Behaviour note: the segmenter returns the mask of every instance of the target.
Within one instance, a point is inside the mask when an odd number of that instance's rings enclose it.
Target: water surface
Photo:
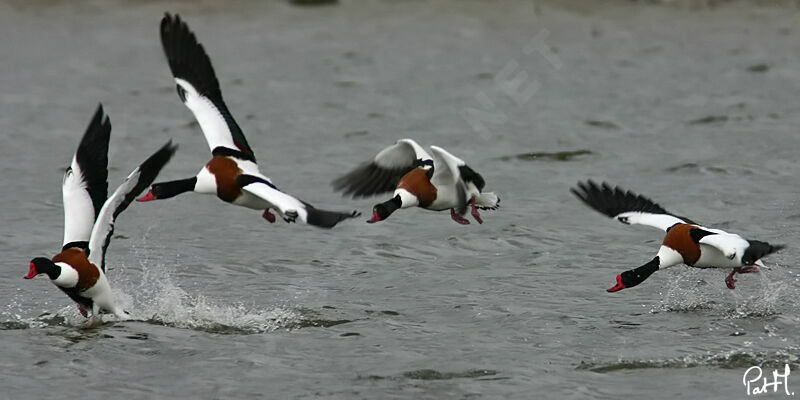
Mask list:
[[[512,1],[354,2],[303,8],[279,2],[82,2],[10,2],[0,6],[0,174],[3,265],[0,364],[0,397],[11,399],[57,398],[63,393],[89,398],[416,398],[743,398],[742,374],[751,365],[798,368],[798,276],[794,268],[798,227],[800,48],[797,8],[734,4],[714,9],[620,3],[533,4]],[[214,198],[188,194],[163,202],[135,204],[120,217],[108,257],[110,279],[123,306],[137,319],[83,331],[76,307],[44,278],[23,282],[29,258],[54,254],[62,242],[61,175],[98,101],[103,103],[113,122],[110,181],[113,188],[135,164],[171,137],[181,148],[160,178],[177,179],[194,175],[208,158],[208,149],[190,113],[180,104],[158,41],[157,24],[167,10],[182,14],[211,54],[228,105],[244,131],[263,169],[280,187],[319,207],[368,210],[381,199],[344,200],[330,190],[329,182],[395,140],[405,137],[443,146],[470,163],[502,198],[502,209],[484,213],[484,225],[457,226],[446,214],[407,209],[376,225],[350,220],[330,231],[261,220],[258,212],[227,206]],[[725,289],[723,272],[677,267],[660,272],[635,289],[608,295],[616,274],[650,260],[662,236],[654,229],[616,224],[582,205],[567,189],[584,178],[609,181],[651,197],[670,210],[702,223],[789,246],[766,261],[770,269],[740,278],[736,291]]]

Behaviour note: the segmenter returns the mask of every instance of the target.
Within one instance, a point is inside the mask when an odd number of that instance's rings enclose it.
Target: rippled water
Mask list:
[[[306,8],[280,2],[85,2],[13,1],[0,5],[0,182],[2,189],[0,248],[5,256],[0,317],[0,398],[58,398],[63,393],[90,398],[662,398],[745,398],[742,374],[751,365],[800,368],[798,275],[794,268],[797,235],[800,62],[798,8],[735,3],[709,9],[695,6],[581,2],[532,4],[506,1],[352,2]],[[446,214],[404,209],[378,225],[350,220],[330,231],[263,221],[255,211],[226,206],[214,198],[188,194],[164,202],[136,203],[120,217],[108,259],[109,277],[121,303],[135,319],[84,330],[75,306],[44,278],[22,281],[30,257],[55,254],[62,242],[61,175],[98,101],[104,104],[112,120],[111,185],[170,137],[182,146],[160,177],[171,180],[194,175],[209,155],[194,121],[177,97],[158,42],[157,23],[166,10],[182,13],[212,56],[228,104],[256,152],[263,170],[282,188],[320,207],[367,210],[380,199],[346,200],[331,192],[328,182],[401,136],[444,146],[470,163],[502,198],[502,209],[484,213],[484,225],[457,226]],[[654,198],[670,210],[702,223],[789,246],[767,260],[769,270],[741,277],[734,292],[724,287],[724,272],[677,267],[659,272],[638,288],[607,294],[616,274],[649,260],[661,238],[656,230],[615,224],[571,198],[569,187],[584,178],[606,180]]]

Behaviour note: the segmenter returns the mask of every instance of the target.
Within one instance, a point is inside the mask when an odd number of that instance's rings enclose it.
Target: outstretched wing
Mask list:
[[[357,167],[345,175],[333,181],[332,185],[336,191],[343,191],[343,196],[351,195],[355,198],[364,197],[394,191],[401,177],[414,168],[433,164],[432,158],[421,146],[411,139],[401,139],[394,144],[381,150],[376,156]]]
[[[466,214],[468,195],[466,185],[461,175],[462,167],[467,165],[464,161],[448,152],[442,148],[437,146],[430,146],[433,153],[434,167],[434,172],[431,181],[436,187],[453,187],[456,192],[457,201],[456,212],[460,214]]]
[[[662,207],[648,198],[620,188],[611,188],[606,182],[599,186],[589,179],[586,183],[579,182],[576,188],[570,188],[571,192],[590,207],[607,216],[616,219],[625,224],[640,224],[655,227],[665,231],[674,225],[680,223],[696,224],[689,219],[671,214]]]
[[[93,227],[89,244],[89,261],[105,271],[105,254],[114,230],[115,218],[125,210],[136,196],[153,182],[162,168],[166,165],[177,149],[177,145],[172,145],[171,140],[132,171],[124,181],[104,204]]]
[[[219,84],[210,60],[202,44],[200,44],[185,22],[178,15],[172,16],[167,12],[161,22],[160,31],[162,46],[176,83],[179,96],[186,106],[192,111],[202,130],[212,152],[220,147],[236,151],[238,157],[255,161],[254,154],[240,128],[229,111],[223,100]]]
[[[358,217],[361,214],[357,211],[347,212],[330,211],[318,209],[309,204],[286,193],[280,190],[269,181],[261,177],[243,174],[237,177],[237,184],[245,191],[269,203],[287,217],[292,213],[296,214],[296,218],[308,224],[324,228],[331,228],[341,221],[350,218]]]
[[[70,166],[66,169],[62,184],[62,191],[64,214],[64,232],[63,249],[74,247],[88,249],[90,236],[95,220],[107,197],[108,185],[107,179],[108,151],[110,137],[111,125],[100,103],[95,113],[81,140]]]

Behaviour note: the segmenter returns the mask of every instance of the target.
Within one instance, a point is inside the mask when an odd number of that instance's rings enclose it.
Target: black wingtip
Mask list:
[[[134,198],[138,196],[142,191],[150,186],[162,169],[170,160],[177,150],[178,144],[172,144],[171,138],[170,140],[138,166],[139,176],[135,186],[126,196],[124,200],[114,213],[114,218],[124,211]]]
[[[332,181],[331,185],[335,191],[342,191],[342,197],[363,198],[371,197],[380,194],[394,191],[401,177],[413,168],[388,169],[382,168],[372,161],[368,161],[361,164],[346,174]]]
[[[222,97],[220,86],[210,59],[203,45],[199,43],[195,35],[177,13],[173,16],[167,12],[161,20],[160,35],[163,49],[173,77],[186,81],[196,90],[198,94],[207,98],[212,102],[226,122],[231,132],[233,143],[236,147],[255,161],[255,156],[244,135],[225,104]],[[178,94],[182,101],[186,102],[186,89],[178,85],[177,88]]]
[[[623,189],[619,187],[613,187],[605,182],[598,184],[591,180],[583,182],[579,181],[576,187],[570,189],[570,192],[591,208],[611,218],[625,212],[635,211],[658,214],[664,214],[675,215],[668,212],[661,206],[652,200],[644,196]],[[689,223],[694,223],[686,218],[675,216]]]
[[[108,195],[108,156],[111,128],[109,117],[105,114],[102,103],[98,103],[96,110],[79,144],[75,154],[75,158],[81,170],[89,194],[93,204],[96,218]]]
[[[105,124],[110,123],[107,115],[105,114],[103,106],[101,102],[98,103],[98,104],[95,112],[92,119],[92,124],[104,125]]]
[[[170,160],[178,149],[178,145],[172,143],[171,138],[167,143],[145,160],[139,167],[140,175],[138,186],[142,186],[142,189],[137,191],[136,195],[151,184],[155,179],[160,171]]]
[[[146,160],[142,163],[140,168],[144,177],[147,177],[152,172],[158,173],[169,161],[178,149],[178,145],[172,143],[171,139],[159,149]],[[155,179],[154,175],[153,179]]]
[[[219,83],[209,57],[204,48],[197,40],[195,35],[178,14],[172,15],[166,11],[160,25],[160,36],[163,48],[171,71],[174,77],[182,79],[192,84],[198,92],[210,98],[215,99],[221,98]]]

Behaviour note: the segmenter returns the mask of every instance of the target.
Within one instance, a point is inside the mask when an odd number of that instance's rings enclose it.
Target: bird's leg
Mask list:
[[[735,289],[735,285],[736,279],[735,281],[734,276],[736,273],[736,269],[734,269],[725,279],[726,286],[730,289]]]
[[[475,204],[475,197],[473,196],[470,201],[471,210],[471,214],[478,223],[481,224],[483,223],[482,219]]]
[[[294,210],[290,210],[283,213],[284,217],[283,217],[286,222],[289,223],[296,222],[296,220],[298,216],[298,212]]]
[[[78,310],[83,317],[87,317],[88,316],[87,311],[82,305],[78,304],[78,306],[77,304]]]
[[[275,222],[276,218],[274,214],[270,213],[269,208],[268,208],[266,209],[265,209],[262,215],[262,217],[271,223],[273,223]]]
[[[89,319],[87,323],[80,327],[83,329],[89,329],[94,327],[98,322],[101,323],[102,321],[100,317],[99,317],[95,314],[93,314]]]
[[[742,274],[749,273],[756,273],[760,272],[759,268],[755,266],[748,266],[746,267],[735,267],[733,270],[725,279],[726,284],[729,289],[735,289],[735,284],[736,280],[733,278],[736,273]]]
[[[463,225],[470,224],[470,222],[456,213],[455,209],[451,209],[451,218],[456,222]]]
[[[741,274],[750,273],[759,273],[760,271],[758,267],[754,266],[749,266],[745,267],[738,267],[734,269],[737,273]]]

